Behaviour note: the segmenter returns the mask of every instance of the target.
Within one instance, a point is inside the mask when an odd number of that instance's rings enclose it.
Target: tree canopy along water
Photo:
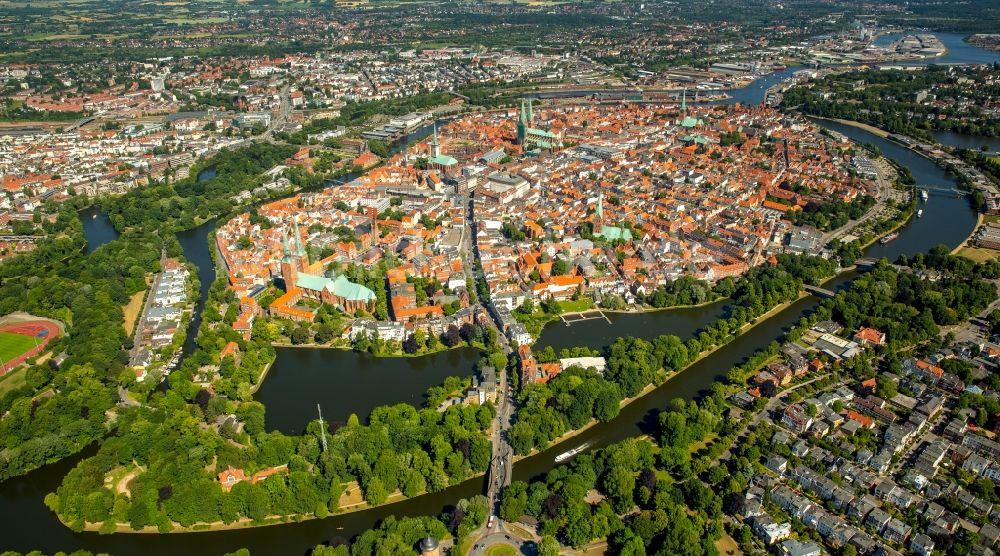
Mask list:
[[[0,484],[0,511],[5,517],[4,548],[25,551],[37,549],[50,552],[80,549],[117,554],[169,555],[191,553],[218,554],[249,546],[255,556],[299,554],[318,544],[337,539],[347,539],[372,527],[387,516],[434,515],[457,500],[484,492],[484,480],[481,476],[444,490],[363,511],[302,522],[249,529],[164,535],[75,533],[61,524],[43,504],[44,495],[56,489],[65,473],[93,450]],[[781,335],[817,305],[817,299],[810,297],[797,301],[693,365],[647,395],[624,407],[617,418],[590,428],[572,439],[572,446],[587,443],[596,448],[651,430],[658,412],[672,399],[697,397],[734,366]],[[366,360],[351,351],[297,349],[280,357],[272,371],[275,379],[307,363],[306,375],[321,371],[346,373],[317,388],[317,397],[329,412],[345,394],[336,381],[349,380],[354,388],[357,378],[370,375],[375,384],[385,385],[386,377],[416,369],[417,374],[428,370],[420,366],[434,362],[433,375],[469,375],[470,357],[462,352],[439,354],[429,361],[384,359]],[[602,348],[612,338],[648,328],[657,334],[674,333],[685,338],[726,311],[725,300],[694,308],[669,310],[656,313],[615,315],[610,326],[604,320],[592,321],[608,331],[577,324],[567,327],[559,323],[544,332],[540,345],[559,347],[593,342],[592,347]],[[974,228],[976,215],[965,198],[933,195],[921,219],[911,219],[894,242],[869,248],[865,255],[893,259],[902,254],[922,253],[937,245],[958,246]],[[856,128],[822,121],[824,125],[858,141],[876,145],[886,156],[911,169],[918,184],[955,186],[955,181],[936,165],[905,148]],[[213,226],[207,224],[179,235],[186,257],[199,267],[203,301],[215,271],[208,253],[208,235]],[[269,427],[298,431],[312,415],[315,401],[302,399],[302,409],[273,401],[267,402]],[[516,463],[513,479],[530,479],[553,467],[555,454],[567,448],[560,444]],[[394,392],[384,392],[386,404],[400,401],[423,402],[408,396],[419,396],[424,391],[414,384],[412,394],[407,385]],[[758,103],[767,88],[781,78],[771,73],[756,91],[734,101]],[[346,402],[336,420],[348,409],[362,413],[375,401],[374,397]],[[825,286],[834,290],[850,282],[854,275],[846,272]],[[101,231],[96,222],[87,239],[96,242]],[[270,395],[266,381],[260,396]]]

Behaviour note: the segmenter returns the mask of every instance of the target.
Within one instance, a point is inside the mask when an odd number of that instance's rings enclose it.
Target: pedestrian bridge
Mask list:
[[[954,187],[927,185],[919,185],[915,187],[919,190],[925,190],[936,195],[958,197],[962,197],[970,194],[966,191]]]
[[[827,298],[836,296],[835,292],[817,286],[807,284],[803,287],[808,292],[818,296]]]
[[[871,268],[875,266],[877,262],[877,260],[873,258],[863,258],[855,260],[855,265],[860,268]]]

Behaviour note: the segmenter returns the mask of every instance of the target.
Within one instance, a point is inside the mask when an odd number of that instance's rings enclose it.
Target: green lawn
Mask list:
[[[583,298],[576,301],[570,300],[561,301],[557,302],[562,313],[579,312],[585,311],[593,308],[593,301],[589,298]]]
[[[975,247],[970,247],[966,246],[961,248],[956,254],[973,260],[974,261],[984,263],[996,259],[998,255],[998,251],[991,249]]]
[[[487,556],[516,556],[518,553],[516,549],[513,546],[504,544],[499,544],[490,546],[485,552]]]
[[[26,367],[20,367],[0,377],[0,396],[4,395],[8,392],[19,388],[25,384],[26,380]]]
[[[558,319],[560,314],[580,312],[594,308],[593,300],[589,298],[583,298],[575,301],[571,300],[559,301],[556,303],[559,310],[558,314],[545,313],[537,303],[535,305],[535,312],[530,315],[526,315],[518,311],[514,311],[514,317],[523,324],[531,335],[537,338],[545,324]]]
[[[0,332],[0,361],[6,362],[22,354],[35,346],[35,339],[31,337],[23,335],[5,332]]]

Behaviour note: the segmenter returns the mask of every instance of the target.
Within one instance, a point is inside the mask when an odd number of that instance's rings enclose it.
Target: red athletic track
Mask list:
[[[59,328],[53,323],[45,321],[29,321],[4,326],[0,326],[0,332],[5,332],[19,334],[31,337],[35,337],[44,330],[48,330],[48,334],[44,337],[39,339],[39,344],[25,353],[6,362],[0,368],[0,376],[11,370],[29,358],[43,351],[48,342],[59,335]]]

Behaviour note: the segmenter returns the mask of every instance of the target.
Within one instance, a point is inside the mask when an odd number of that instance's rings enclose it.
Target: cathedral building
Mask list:
[[[286,293],[271,304],[271,314],[295,320],[312,320],[312,311],[295,305],[303,298],[308,298],[332,305],[345,312],[352,313],[360,309],[370,312],[373,311],[377,297],[375,292],[361,284],[353,283],[343,275],[339,275],[334,278],[305,272],[309,265],[308,254],[304,247],[296,218],[291,235],[287,230],[283,230],[283,256],[280,263],[281,274]],[[294,251],[290,245],[290,234],[294,243]]]

